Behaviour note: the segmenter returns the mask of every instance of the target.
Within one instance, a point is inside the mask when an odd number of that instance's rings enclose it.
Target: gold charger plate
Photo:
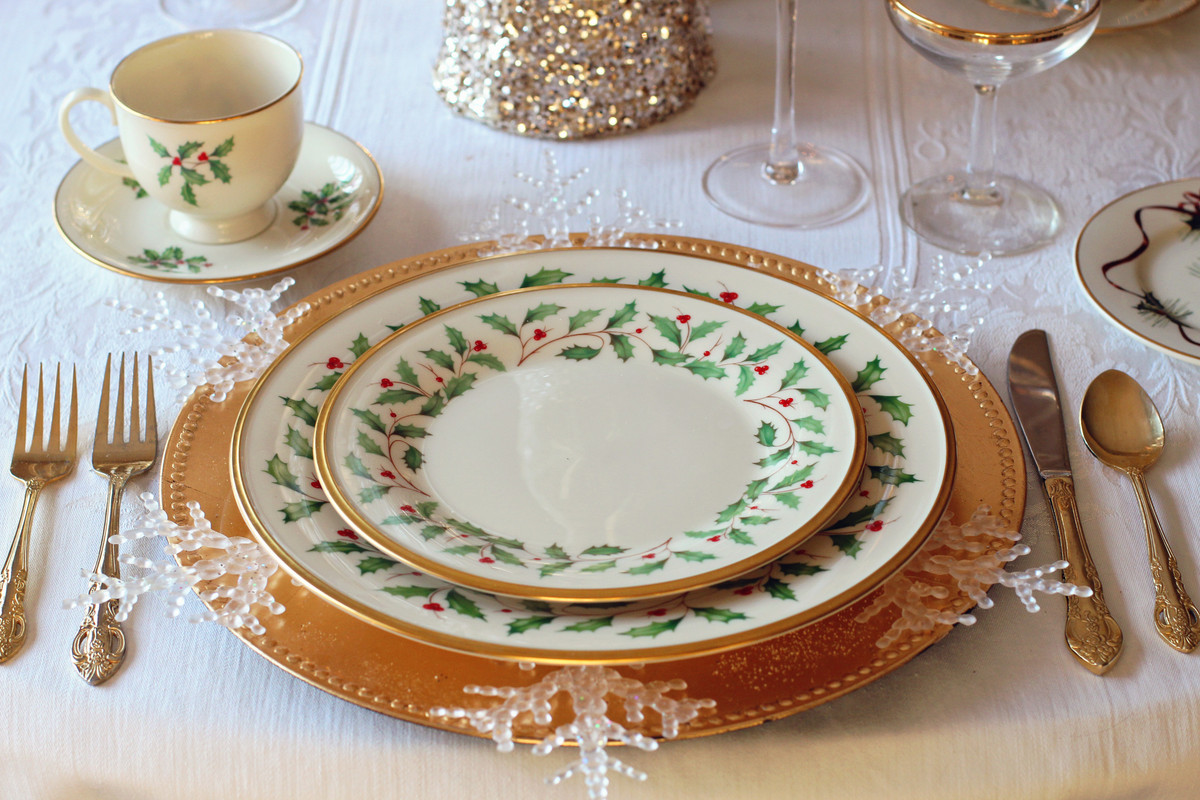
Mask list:
[[[268,660],[305,681],[340,698],[395,717],[451,731],[478,735],[467,721],[428,717],[429,709],[441,706],[486,706],[495,701],[462,693],[470,684],[521,686],[535,682],[554,667],[522,669],[515,663],[462,654],[398,637],[356,618],[298,585],[281,569],[268,587],[289,611],[262,620],[267,630],[262,637],[239,631],[239,637]],[[900,614],[891,606],[862,624],[853,620],[871,604],[879,589],[829,618],[773,639],[709,656],[671,660],[631,670],[642,681],[684,679],[689,696],[714,699],[716,710],[682,727],[681,739],[746,727],[816,706],[889,673],[950,632],[951,625],[920,633],[906,632],[884,649],[876,645]],[[963,522],[981,505],[989,506],[1012,530],[1020,526],[1025,501],[1024,464],[1011,418],[984,375],[971,376],[932,351],[919,357],[929,366],[954,423],[958,448],[969,455],[971,469],[959,471],[947,513]],[[164,507],[176,522],[187,521],[187,502],[198,501],[214,528],[230,536],[253,536],[238,511],[228,467],[230,441],[239,409],[253,382],[237,385],[226,401],[215,405],[198,392],[175,421],[163,467]],[[289,329],[289,340],[303,334],[363,296],[417,274],[475,260],[478,244],[405,259],[345,280],[307,298],[313,309]],[[818,268],[758,251],[683,237],[645,236],[663,251],[699,256],[766,273],[831,294]],[[552,725],[539,726],[526,716],[517,720],[513,732],[520,741],[539,739],[571,715],[569,699],[561,697]],[[951,586],[943,608],[961,613],[973,605],[971,599]],[[893,336],[918,321],[908,316],[887,327]],[[650,718],[642,729],[657,735],[657,718]],[[991,545],[997,550],[1010,544],[997,538]],[[620,709],[609,709],[622,722]]]

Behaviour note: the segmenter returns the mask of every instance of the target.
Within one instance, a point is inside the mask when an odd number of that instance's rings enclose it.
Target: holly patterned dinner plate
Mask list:
[[[547,601],[621,601],[669,595],[737,577],[793,550],[829,522],[858,487],[865,458],[864,422],[850,384],[819,351],[785,328],[720,300],[652,287],[595,283],[527,288],[489,295],[434,313],[399,330],[353,361],[322,404],[313,436],[316,473],[326,495],[351,528],[378,551],[434,577],[485,592]]]
[[[249,280],[296,267],[344,245],[364,229],[378,209],[383,193],[382,175],[372,156],[360,145],[339,132],[313,123],[305,123],[303,140],[295,169],[274,199],[276,219],[265,231],[244,241],[227,244],[201,244],[185,240],[169,226],[167,208],[148,197],[136,180],[105,173],[79,161],[68,171],[57,192],[53,208],[58,229],[71,247],[94,263],[123,274],[147,280],[180,283],[215,283]],[[97,148],[100,153],[119,159],[122,153],[120,141],[115,139]]]
[[[1200,300],[1200,177],[1154,185],[1123,196],[1099,211],[1082,229],[1076,248],[1077,275],[1087,295],[1107,318],[1125,332],[1144,343],[1181,360],[1200,364]]]
[[[257,536],[299,582],[344,610],[382,629],[434,645],[495,658],[545,663],[638,663],[716,653],[775,636],[820,619],[864,596],[901,568],[925,543],[949,501],[955,465],[954,438],[945,406],[924,369],[891,336],[849,308],[807,287],[779,280],[773,274],[699,256],[634,249],[579,248],[525,253],[447,264],[419,262],[416,267],[436,266],[365,296],[304,334],[270,366],[246,397],[234,428],[230,466],[238,508]],[[556,603],[500,596],[444,581],[376,550],[336,513],[316,472],[312,439],[320,410],[338,379],[374,345],[403,326],[464,301],[513,289],[595,281],[676,289],[737,306],[791,329],[825,356],[850,383],[863,412],[867,444],[865,479],[834,521],[787,554],[737,578],[669,597],[626,603]],[[365,281],[353,290],[366,294],[373,284]]]

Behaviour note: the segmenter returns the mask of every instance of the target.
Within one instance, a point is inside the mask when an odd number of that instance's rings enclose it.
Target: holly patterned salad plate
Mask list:
[[[317,478],[338,513],[372,547],[431,576],[481,591],[545,601],[618,601],[670,595],[738,577],[791,551],[830,522],[858,487],[866,453],[863,416],[849,383],[820,352],[791,331],[726,302],[660,288],[594,283],[535,287],[491,294],[430,314],[387,337],[349,365],[320,408],[313,438]]]
[[[1076,246],[1077,274],[1087,295],[1109,320],[1131,336],[1154,348],[1185,361],[1200,363],[1200,296],[1200,177],[1146,187],[1118,199],[1098,212],[1083,228]]]
[[[382,175],[372,156],[359,144],[337,132],[313,123],[305,123],[303,142],[294,171],[272,202],[277,206],[275,220],[265,231],[247,240],[229,244],[203,244],[185,240],[168,225],[168,209],[147,196],[136,180],[104,173],[80,161],[73,166],[60,185],[53,204],[58,229],[72,248],[94,263],[123,274],[148,280],[181,283],[216,283],[247,280],[290,269],[317,258],[345,244],[363,230],[378,210],[383,191]],[[119,159],[123,150],[116,138],[97,149],[102,154]]]
[[[954,438],[945,406],[924,369],[891,336],[849,308],[813,290],[761,271],[694,255],[631,249],[576,248],[515,254],[441,265],[382,288],[366,279],[352,287],[356,300],[298,338],[249,391],[234,426],[229,469],[239,510],[257,536],[297,580],[338,607],[382,629],[434,645],[493,658],[546,663],[637,663],[721,652],[770,638],[824,618],[875,589],[904,565],[927,540],[950,498],[955,464]],[[519,288],[591,281],[678,289],[734,305],[783,325],[811,343],[849,381],[865,416],[866,466],[864,481],[833,523],[779,559],[734,579],[662,599],[622,603],[557,604],[504,597],[459,586],[416,569],[373,548],[336,513],[315,471],[313,433],[322,404],[347,367],[400,327],[470,299]],[[753,530],[753,510],[737,515],[739,529]]]

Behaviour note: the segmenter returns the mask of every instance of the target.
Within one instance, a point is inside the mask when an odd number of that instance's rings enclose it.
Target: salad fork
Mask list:
[[[109,405],[112,356],[107,359],[98,414],[96,438],[93,448],[93,469],[108,478],[109,488],[102,544],[93,573],[119,579],[118,546],[108,540],[120,530],[120,504],[125,485],[131,476],[144,472],[155,462],[157,444],[152,361],[147,359],[145,434],[141,433],[138,360],[135,353],[133,363],[128,437],[125,432],[125,357],[121,355],[112,436],[109,441]],[[81,678],[91,685],[100,685],[116,673],[124,661],[126,640],[117,616],[119,601],[114,598],[90,607],[74,639],[72,648],[73,662]],[[88,590],[91,594],[103,588],[94,580]]]
[[[75,462],[77,423],[76,375],[73,368],[70,405],[66,428],[66,444],[62,443],[60,421],[61,367],[56,369],[55,385],[48,442],[43,436],[44,400],[43,370],[39,365],[37,394],[32,439],[27,441],[28,393],[28,368],[23,369],[21,396],[11,473],[25,484],[24,500],[17,530],[0,574],[0,664],[13,658],[23,645],[27,631],[24,609],[30,531],[35,508],[41,491],[46,485],[71,473]]]

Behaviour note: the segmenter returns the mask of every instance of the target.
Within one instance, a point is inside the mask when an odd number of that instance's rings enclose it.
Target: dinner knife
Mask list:
[[[1034,329],[1021,334],[1014,343],[1008,360],[1008,377],[1011,399],[1021,431],[1038,472],[1058,530],[1062,559],[1070,564],[1063,571],[1063,581],[1092,589],[1091,597],[1068,596],[1065,636],[1069,650],[1094,674],[1103,674],[1114,664],[1122,651],[1123,639],[1121,630],[1104,601],[1101,582],[1085,541],[1077,510],[1061,402],[1045,331]]]

